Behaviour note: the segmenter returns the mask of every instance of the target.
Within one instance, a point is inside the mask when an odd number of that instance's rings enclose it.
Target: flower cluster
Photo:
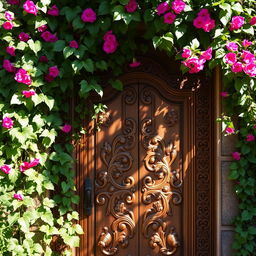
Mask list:
[[[198,13],[196,18],[193,20],[193,24],[195,27],[200,29],[201,28],[206,32],[210,32],[211,30],[215,28],[215,20],[213,19],[211,19],[210,14],[208,10],[209,9],[201,9]]]
[[[27,170],[36,166],[40,163],[40,159],[36,158],[31,161],[29,162],[23,162],[20,166],[20,172],[25,172]]]
[[[84,22],[93,23],[95,22],[97,18],[96,14],[92,8],[88,8],[84,10],[81,16],[82,21]]]
[[[128,4],[124,6],[126,7],[125,8],[128,13],[132,13],[136,11],[138,7],[138,4],[136,0],[129,0]]]
[[[30,76],[26,70],[22,68],[20,68],[16,73],[14,78],[18,83],[22,83],[27,85],[31,85],[32,84],[32,80]]]
[[[114,53],[116,50],[118,46],[118,42],[115,35],[114,35],[112,31],[107,31],[103,38],[104,42],[103,47],[103,49],[107,54]]]
[[[49,73],[44,76],[46,77],[44,77],[47,82],[52,82],[55,78],[59,76],[59,70],[57,66],[51,66],[53,67],[49,67],[48,72]]]
[[[7,129],[11,129],[13,127],[14,123],[12,119],[8,117],[4,117],[2,121],[2,127],[6,128]]]

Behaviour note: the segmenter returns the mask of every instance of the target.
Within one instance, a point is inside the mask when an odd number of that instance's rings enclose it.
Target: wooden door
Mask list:
[[[211,114],[211,101],[209,85],[203,83],[204,78],[193,80],[202,83],[201,87],[195,91],[188,89],[179,90],[172,84],[177,84],[177,80],[160,78],[145,70],[128,73],[123,77],[124,87],[122,92],[108,91],[103,101],[108,107],[107,112],[99,117],[101,129],[95,129],[95,122],[88,124],[91,130],[83,139],[78,150],[77,184],[81,200],[79,208],[81,223],[86,233],[81,238],[81,246],[77,251],[77,255],[97,256],[106,255],[139,256],[174,255],[180,256],[205,255],[213,255],[212,244],[212,186],[211,141],[212,135],[210,118]],[[84,196],[85,178],[89,177],[92,182],[93,207],[91,216],[86,216],[84,206],[86,200]],[[189,83],[194,84],[190,78]]]

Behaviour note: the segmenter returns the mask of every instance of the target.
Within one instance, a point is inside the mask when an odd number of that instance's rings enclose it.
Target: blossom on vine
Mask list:
[[[186,4],[181,0],[174,0],[172,3],[171,7],[173,11],[177,14],[180,14],[185,8]]]
[[[9,165],[5,164],[1,166],[0,165],[0,170],[4,172],[5,174],[9,174],[11,171],[11,167]]]
[[[35,95],[36,94],[34,90],[31,90],[27,91],[22,91],[23,96],[27,97],[25,98],[30,98],[30,97]]]
[[[56,78],[59,74],[59,70],[57,66],[51,66],[53,67],[49,67],[48,71],[50,76],[54,78]]]
[[[163,14],[169,10],[170,10],[170,6],[169,6],[168,2],[162,2],[164,3],[160,3],[157,7],[156,9],[157,11],[157,15],[159,15],[159,16]]]
[[[6,20],[11,21],[14,19],[14,14],[11,12],[7,11],[6,10],[5,15]]]
[[[73,40],[69,42],[69,46],[72,48],[76,48],[76,50],[79,46],[77,41],[75,40]]]
[[[129,0],[128,4],[125,5],[125,8],[127,12],[132,13],[136,11],[138,7],[138,5],[136,1],[137,0]]]
[[[45,42],[55,42],[59,39],[58,38],[55,34],[52,34],[52,33],[48,31],[44,31],[41,35],[41,36]]]
[[[4,59],[3,62],[3,68],[8,72],[12,73],[16,71],[16,69],[12,63],[11,64],[10,60]]]
[[[38,165],[40,163],[40,159],[36,158],[31,161],[29,162],[23,162],[20,166],[20,171],[23,172]]]
[[[9,46],[6,48],[6,52],[10,55],[13,56],[17,55],[15,53],[15,47],[11,46]]]
[[[254,63],[256,60],[255,55],[249,51],[245,50],[243,50],[242,53],[241,57],[244,62],[248,64],[250,63]]]
[[[115,52],[118,46],[118,42],[115,35],[111,32],[113,31],[107,31],[103,38],[104,42],[103,46],[103,50],[108,54],[113,53]]]
[[[222,92],[220,92],[220,96],[223,97],[228,97],[229,96],[228,92],[224,91]]]
[[[212,58],[212,48],[211,47],[209,48],[201,54],[200,59],[209,60],[213,59]]]
[[[245,38],[242,42],[243,47],[246,48],[250,46],[251,44],[252,46],[252,42],[246,39]]]
[[[249,76],[251,77],[255,77],[256,75],[256,64],[254,63],[248,63],[250,64],[246,64],[243,68],[244,72]]]
[[[55,16],[59,16],[59,10],[57,6],[55,5],[53,5],[47,12],[48,15]]]
[[[252,134],[247,134],[246,139],[246,141],[251,142],[251,141],[255,141],[255,136]]]
[[[229,42],[227,43],[226,44],[226,48],[230,51],[238,51],[238,44],[234,42]]]
[[[18,35],[18,37],[20,40],[21,41],[27,42],[30,38],[30,37],[27,33],[23,32],[22,32]]]
[[[193,21],[193,25],[197,28],[201,28],[206,32],[210,32],[215,26],[215,21],[213,18],[212,20],[208,11],[208,9],[202,9],[197,15],[197,16]]]
[[[48,56],[42,55],[44,56],[40,56],[39,61],[40,62],[48,63],[47,62],[49,61],[47,57]]]
[[[170,12],[169,12],[165,14],[164,17],[164,23],[168,24],[172,24],[174,21],[176,17],[176,15]]]
[[[48,74],[47,73],[44,77],[45,81],[50,83],[51,82],[54,80],[54,77],[53,77]]]
[[[235,160],[239,161],[240,159],[240,153],[238,152],[233,152],[232,155]]]
[[[229,134],[234,134],[235,133],[235,129],[231,127],[227,127],[225,130],[226,133]]]
[[[13,127],[14,123],[12,119],[8,117],[4,117],[2,121],[2,127],[6,128],[7,129],[11,129]]]
[[[192,52],[191,50],[187,48],[183,48],[183,51],[181,56],[183,57],[181,58],[189,58],[191,56]]]
[[[7,3],[11,5],[19,5],[20,1],[18,0],[7,0]]]
[[[135,68],[140,66],[141,64],[141,62],[135,61],[134,61],[128,65],[131,66],[129,67]]]
[[[72,127],[71,125],[67,124],[65,124],[62,128],[61,130],[66,133],[69,133],[71,131]]]
[[[232,64],[231,65],[235,63],[237,61],[237,57],[235,53],[231,52],[232,53],[227,53],[224,57],[224,62],[228,64]]]
[[[245,18],[241,16],[235,16],[233,17],[232,18],[231,23],[229,29],[231,31],[236,30],[240,28],[244,25],[245,21]]]
[[[16,193],[13,195],[13,199],[14,198],[21,201],[24,199],[23,195],[20,193]]]
[[[81,16],[81,18],[83,22],[94,23],[96,20],[97,19],[96,14],[92,8],[88,8],[84,10]]]
[[[256,23],[256,16],[255,16],[253,17],[252,17],[250,21],[250,25],[255,25]]]
[[[24,83],[22,84],[30,85],[32,84],[32,80],[30,76],[26,70],[22,68],[21,68],[16,72],[15,77],[14,79],[19,83]]]
[[[2,26],[5,30],[11,30],[13,27],[14,26],[12,22],[11,21],[7,21],[3,23]]]
[[[243,64],[241,62],[237,62],[235,63],[231,66],[231,68],[232,72],[237,73],[244,71],[243,70]]]
[[[195,57],[194,57],[192,58],[191,58],[187,60],[182,62],[183,63],[185,67],[189,68],[189,73],[197,73],[201,71],[202,69],[203,71],[205,60],[201,60]]]
[[[24,10],[28,13],[32,14],[37,15],[38,10],[36,6],[33,1],[27,0],[23,5]]]
[[[45,25],[42,25],[36,29],[40,32],[43,32],[47,30],[48,27],[47,24],[43,24]]]

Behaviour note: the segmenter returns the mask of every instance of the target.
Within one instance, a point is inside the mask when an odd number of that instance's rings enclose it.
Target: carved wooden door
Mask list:
[[[81,198],[80,213],[85,233],[81,238],[81,246],[77,251],[77,255],[97,256],[106,255],[139,256],[174,255],[181,256],[204,255],[211,256],[211,214],[207,212],[211,210],[211,189],[210,179],[211,153],[209,147],[211,133],[209,119],[210,107],[209,102],[200,102],[200,100],[210,100],[209,93],[194,92],[190,90],[177,90],[163,80],[148,74],[139,72],[126,75],[123,79],[125,86],[122,92],[109,92],[103,101],[108,107],[107,113],[98,117],[102,128],[96,131],[93,122],[90,123],[91,133],[86,136],[79,149],[78,153],[79,165],[78,169],[77,182]],[[93,207],[91,216],[86,216],[84,212],[84,180],[87,176],[91,179],[93,191]]]

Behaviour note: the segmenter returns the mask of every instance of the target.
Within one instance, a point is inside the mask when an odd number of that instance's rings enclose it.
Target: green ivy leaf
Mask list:
[[[94,65],[93,61],[89,58],[87,59],[83,62],[83,65],[86,70],[87,71],[93,73],[94,71]]]
[[[72,55],[74,54],[75,50],[75,48],[72,48],[68,46],[64,48],[63,51],[64,58],[66,59]]]
[[[66,44],[67,43],[63,40],[59,40],[54,43],[53,51],[59,52],[63,51],[64,48]]]
[[[111,83],[112,87],[120,91],[123,90],[123,84],[120,80],[116,79],[118,80],[110,80],[110,85]]]

